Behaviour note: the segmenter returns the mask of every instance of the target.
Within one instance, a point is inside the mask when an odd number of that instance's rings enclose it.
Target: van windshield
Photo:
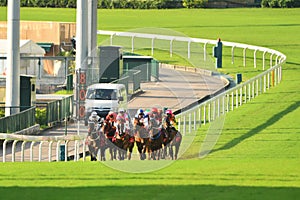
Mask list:
[[[117,90],[111,89],[91,89],[87,91],[86,99],[87,97],[87,99],[104,100],[117,100]]]

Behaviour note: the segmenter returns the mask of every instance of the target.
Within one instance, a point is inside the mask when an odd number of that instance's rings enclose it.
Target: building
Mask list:
[[[37,44],[35,43],[31,40],[20,40],[20,55],[21,57],[32,56],[41,57],[45,55],[46,51],[41,47]],[[40,72],[38,60],[33,60],[21,59],[20,62],[20,74],[35,75],[39,74]],[[8,44],[6,39],[0,39],[0,57],[3,59],[0,59],[0,75],[6,75],[7,61],[5,57],[7,57],[7,48]]]

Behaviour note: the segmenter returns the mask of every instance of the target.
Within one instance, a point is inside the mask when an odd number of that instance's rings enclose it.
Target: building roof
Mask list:
[[[45,54],[45,50],[37,44],[31,40],[20,40],[20,54],[38,55],[43,55]],[[0,39],[0,54],[7,54],[8,41],[3,39]]]

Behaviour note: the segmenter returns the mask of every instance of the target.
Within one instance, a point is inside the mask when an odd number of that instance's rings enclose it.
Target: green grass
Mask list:
[[[300,9],[227,9],[187,10],[99,10],[98,29],[124,31],[146,27],[157,27],[171,29],[193,37],[213,39],[220,37],[224,40],[251,44],[273,48],[287,55],[287,64],[283,66],[283,79],[280,84],[234,111],[227,114],[222,133],[213,151],[203,159],[198,158],[199,150],[208,128],[209,124],[198,130],[193,144],[180,160],[167,167],[155,172],[140,174],[124,173],[109,168],[99,162],[37,163],[1,163],[0,168],[0,194],[7,199],[79,199],[83,198],[94,199],[114,199],[118,198],[127,199],[197,199],[297,199],[300,194],[300,128],[299,124],[300,106],[299,78],[300,74],[300,42],[299,38],[300,30]],[[21,20],[69,21],[75,21],[75,9],[38,9],[22,8]],[[223,72],[233,74],[240,72],[247,78],[261,72],[261,68],[253,69],[250,58],[248,67],[242,67],[242,59],[237,59],[234,65],[230,65],[230,55],[226,51]],[[6,8],[0,8],[0,20],[6,20]],[[163,51],[160,60],[173,61]],[[176,62],[185,62],[179,58]],[[150,164],[154,162],[144,161]],[[103,41],[104,37],[98,40]]]

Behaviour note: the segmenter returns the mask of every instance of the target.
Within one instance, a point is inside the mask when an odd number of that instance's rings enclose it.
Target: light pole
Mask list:
[[[6,102],[5,116],[9,116],[16,113],[20,111],[19,107],[20,105],[20,49],[19,51],[20,43],[20,0],[7,1],[8,6],[7,25],[7,55],[6,92],[6,99],[5,104]]]

